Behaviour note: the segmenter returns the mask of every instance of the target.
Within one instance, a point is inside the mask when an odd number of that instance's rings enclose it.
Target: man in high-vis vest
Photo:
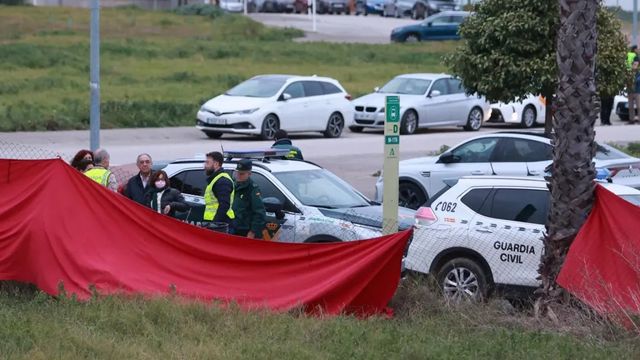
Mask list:
[[[93,160],[94,158],[94,167],[86,171],[84,174],[93,180],[102,185],[117,193],[118,187],[117,181],[113,173],[109,170],[110,160],[110,155],[105,149],[99,149],[94,152]]]
[[[206,160],[204,165],[206,174],[208,177],[208,185],[204,191],[205,207],[203,221],[210,221],[216,223],[225,223],[230,225],[235,216],[234,212],[232,208],[234,193],[234,184],[230,175],[224,171],[222,167],[224,160],[223,155],[219,152],[211,152],[206,155]]]

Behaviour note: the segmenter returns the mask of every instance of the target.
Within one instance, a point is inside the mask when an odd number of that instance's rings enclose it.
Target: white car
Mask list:
[[[505,123],[520,124],[521,127],[526,128],[531,128],[537,125],[545,123],[546,106],[544,97],[535,95],[530,95],[520,101],[516,101],[505,104],[501,102],[491,104],[492,111],[488,123]]]
[[[330,138],[339,138],[345,126],[350,126],[353,120],[353,108],[350,102],[351,97],[337,80],[325,77],[282,75],[260,75],[241,83],[225,93],[206,102],[197,113],[196,128],[202,131],[210,138],[219,138],[224,133],[257,135],[266,140],[272,140],[278,129],[283,129],[290,133],[303,132],[320,132]]]
[[[220,8],[228,12],[238,13],[244,11],[244,4],[242,0],[220,0]]]
[[[353,100],[355,116],[351,131],[360,132],[365,128],[372,128],[383,129],[385,120],[385,101],[387,96],[398,96],[400,101],[400,114],[401,118],[400,129],[400,134],[412,134],[419,128],[425,128],[447,126],[458,126],[470,131],[480,130],[483,122],[489,119],[491,112],[490,106],[483,97],[467,95],[460,80],[446,74],[404,74],[396,77],[375,92]]]
[[[439,286],[447,298],[458,300],[464,298],[478,299],[488,296],[495,289],[508,296],[522,295],[522,289],[529,293],[531,289],[538,286],[538,269],[543,248],[542,240],[550,202],[550,196],[545,179],[528,177],[518,178],[484,176],[460,178],[452,187],[430,200],[429,207],[420,208],[416,215],[416,229],[405,260],[406,270],[435,275]],[[602,183],[605,188],[632,203],[640,206],[640,191],[629,187],[614,184]]]
[[[489,133],[474,137],[455,146],[439,156],[432,156],[400,161],[399,168],[399,201],[401,206],[416,209],[421,206],[432,196],[445,186],[444,180],[471,175],[530,176],[544,176],[546,167],[552,162],[553,150],[550,139],[541,132],[507,132]],[[597,144],[597,151],[594,160],[596,168],[605,168],[609,170],[612,182],[640,189],[640,159],[628,155],[606,144]],[[376,183],[376,201],[382,202],[383,186],[383,173]]]

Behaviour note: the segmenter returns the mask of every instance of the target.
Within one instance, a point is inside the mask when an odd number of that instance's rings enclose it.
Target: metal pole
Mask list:
[[[244,0],[243,4],[243,6],[244,4],[243,9],[244,7],[243,12],[245,16],[248,14],[248,0]]]
[[[633,14],[632,35],[632,45],[638,45],[637,39],[638,25],[638,0],[634,0],[633,3]]]
[[[90,101],[90,146],[91,150],[97,150],[100,146],[100,64],[99,60],[100,40],[99,32],[100,24],[100,5],[99,0],[91,0],[91,13],[90,36],[90,92],[91,96]]]
[[[312,31],[315,32],[317,31],[316,20],[316,0],[313,0],[312,7],[312,21],[313,25],[312,26]]]

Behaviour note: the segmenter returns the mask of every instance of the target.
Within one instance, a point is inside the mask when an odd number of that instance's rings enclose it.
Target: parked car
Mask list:
[[[412,134],[419,128],[426,128],[444,126],[458,126],[470,131],[478,130],[490,115],[490,106],[482,97],[467,95],[460,80],[446,74],[404,74],[396,77],[375,92],[354,100],[355,118],[353,125],[349,127],[352,132],[360,132],[365,128],[375,128],[380,129],[384,128],[385,112],[385,96],[394,95],[400,98],[400,134]]]
[[[210,138],[218,138],[226,133],[257,135],[266,140],[272,140],[277,129],[284,129],[290,133],[303,132],[320,132],[330,138],[340,137],[345,126],[351,126],[353,121],[353,108],[350,101],[351,97],[337,80],[324,77],[284,75],[260,75],[241,83],[225,93],[206,102],[197,113],[196,128],[202,131]]]
[[[448,11],[436,14],[429,17],[422,22],[392,29],[390,38],[392,42],[414,42],[432,40],[456,40],[460,39],[458,32],[460,24],[471,14],[469,12],[459,11]]]
[[[249,158],[253,161],[252,179],[259,188],[267,213],[267,230],[280,241],[301,243],[346,241],[365,239],[382,236],[382,206],[368,199],[346,182],[327,170],[309,162],[283,159],[289,150],[272,150],[263,151],[229,151],[224,153],[225,161],[223,168],[230,173],[235,169],[238,159]],[[190,211],[176,214],[178,219],[196,225],[201,225],[204,211],[204,191],[207,185],[207,177],[203,169],[204,156],[189,159],[177,160],[168,164],[164,169],[170,178],[170,186],[180,191],[191,208]],[[399,229],[405,230],[413,227],[415,211],[409,209],[399,208]]]
[[[294,11],[294,0],[250,0],[248,4],[248,12],[257,12],[280,13],[285,12],[289,13]]]
[[[383,13],[385,0],[362,0],[356,2],[356,7],[357,11],[356,14],[359,14],[359,11],[363,11],[360,9],[364,9],[363,14],[366,15],[371,14],[375,14],[382,15]],[[358,6],[358,3],[360,3],[364,6]]]
[[[317,8],[315,13],[322,14],[350,14],[349,3],[348,5],[348,0],[316,0]]]
[[[628,98],[626,94],[622,95],[615,96],[614,101],[614,109],[615,113],[621,121],[629,121],[629,119]]]
[[[423,19],[437,13],[447,11],[461,10],[460,6],[457,5],[455,0],[416,0],[412,8],[412,13],[411,15],[413,19]]]
[[[495,176],[463,177],[448,186],[416,213],[416,229],[405,260],[406,270],[433,275],[445,297],[454,300],[479,300],[488,296],[495,290],[507,296],[530,295],[538,285],[538,269],[543,249],[542,239],[550,205],[550,195],[544,178],[515,178]],[[603,183],[603,187],[635,205],[640,205],[640,191],[629,187],[613,184]]]
[[[471,175],[526,176],[543,176],[553,157],[553,147],[550,139],[541,132],[508,132],[489,133],[474,137],[457,145],[438,156],[424,157],[401,161],[399,167],[399,204],[406,207],[416,209],[422,205],[445,186],[445,180]],[[640,188],[640,159],[633,157],[605,144],[596,144],[595,167],[608,169],[613,183]],[[381,202],[383,191],[383,173],[377,181],[375,200]]]
[[[394,17],[399,18],[407,16],[411,16],[413,11],[416,0],[388,0],[384,3],[383,14],[384,17]]]
[[[240,13],[244,11],[244,2],[241,0],[220,0],[220,1],[219,5],[221,9],[227,12],[236,13]]]
[[[519,124],[523,128],[531,128],[539,124],[544,124],[546,111],[545,104],[545,99],[541,96],[533,95],[529,95],[521,101],[514,101],[506,104],[500,102],[491,104],[492,111],[488,123],[506,123]]]

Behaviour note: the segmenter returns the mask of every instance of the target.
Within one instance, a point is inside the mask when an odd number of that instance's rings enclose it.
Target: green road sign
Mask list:
[[[399,144],[399,136],[397,135],[394,135],[390,136],[385,136],[385,144]]]
[[[386,122],[399,122],[400,118],[400,107],[399,98],[396,96],[386,96],[386,107],[385,105],[386,112]]]

